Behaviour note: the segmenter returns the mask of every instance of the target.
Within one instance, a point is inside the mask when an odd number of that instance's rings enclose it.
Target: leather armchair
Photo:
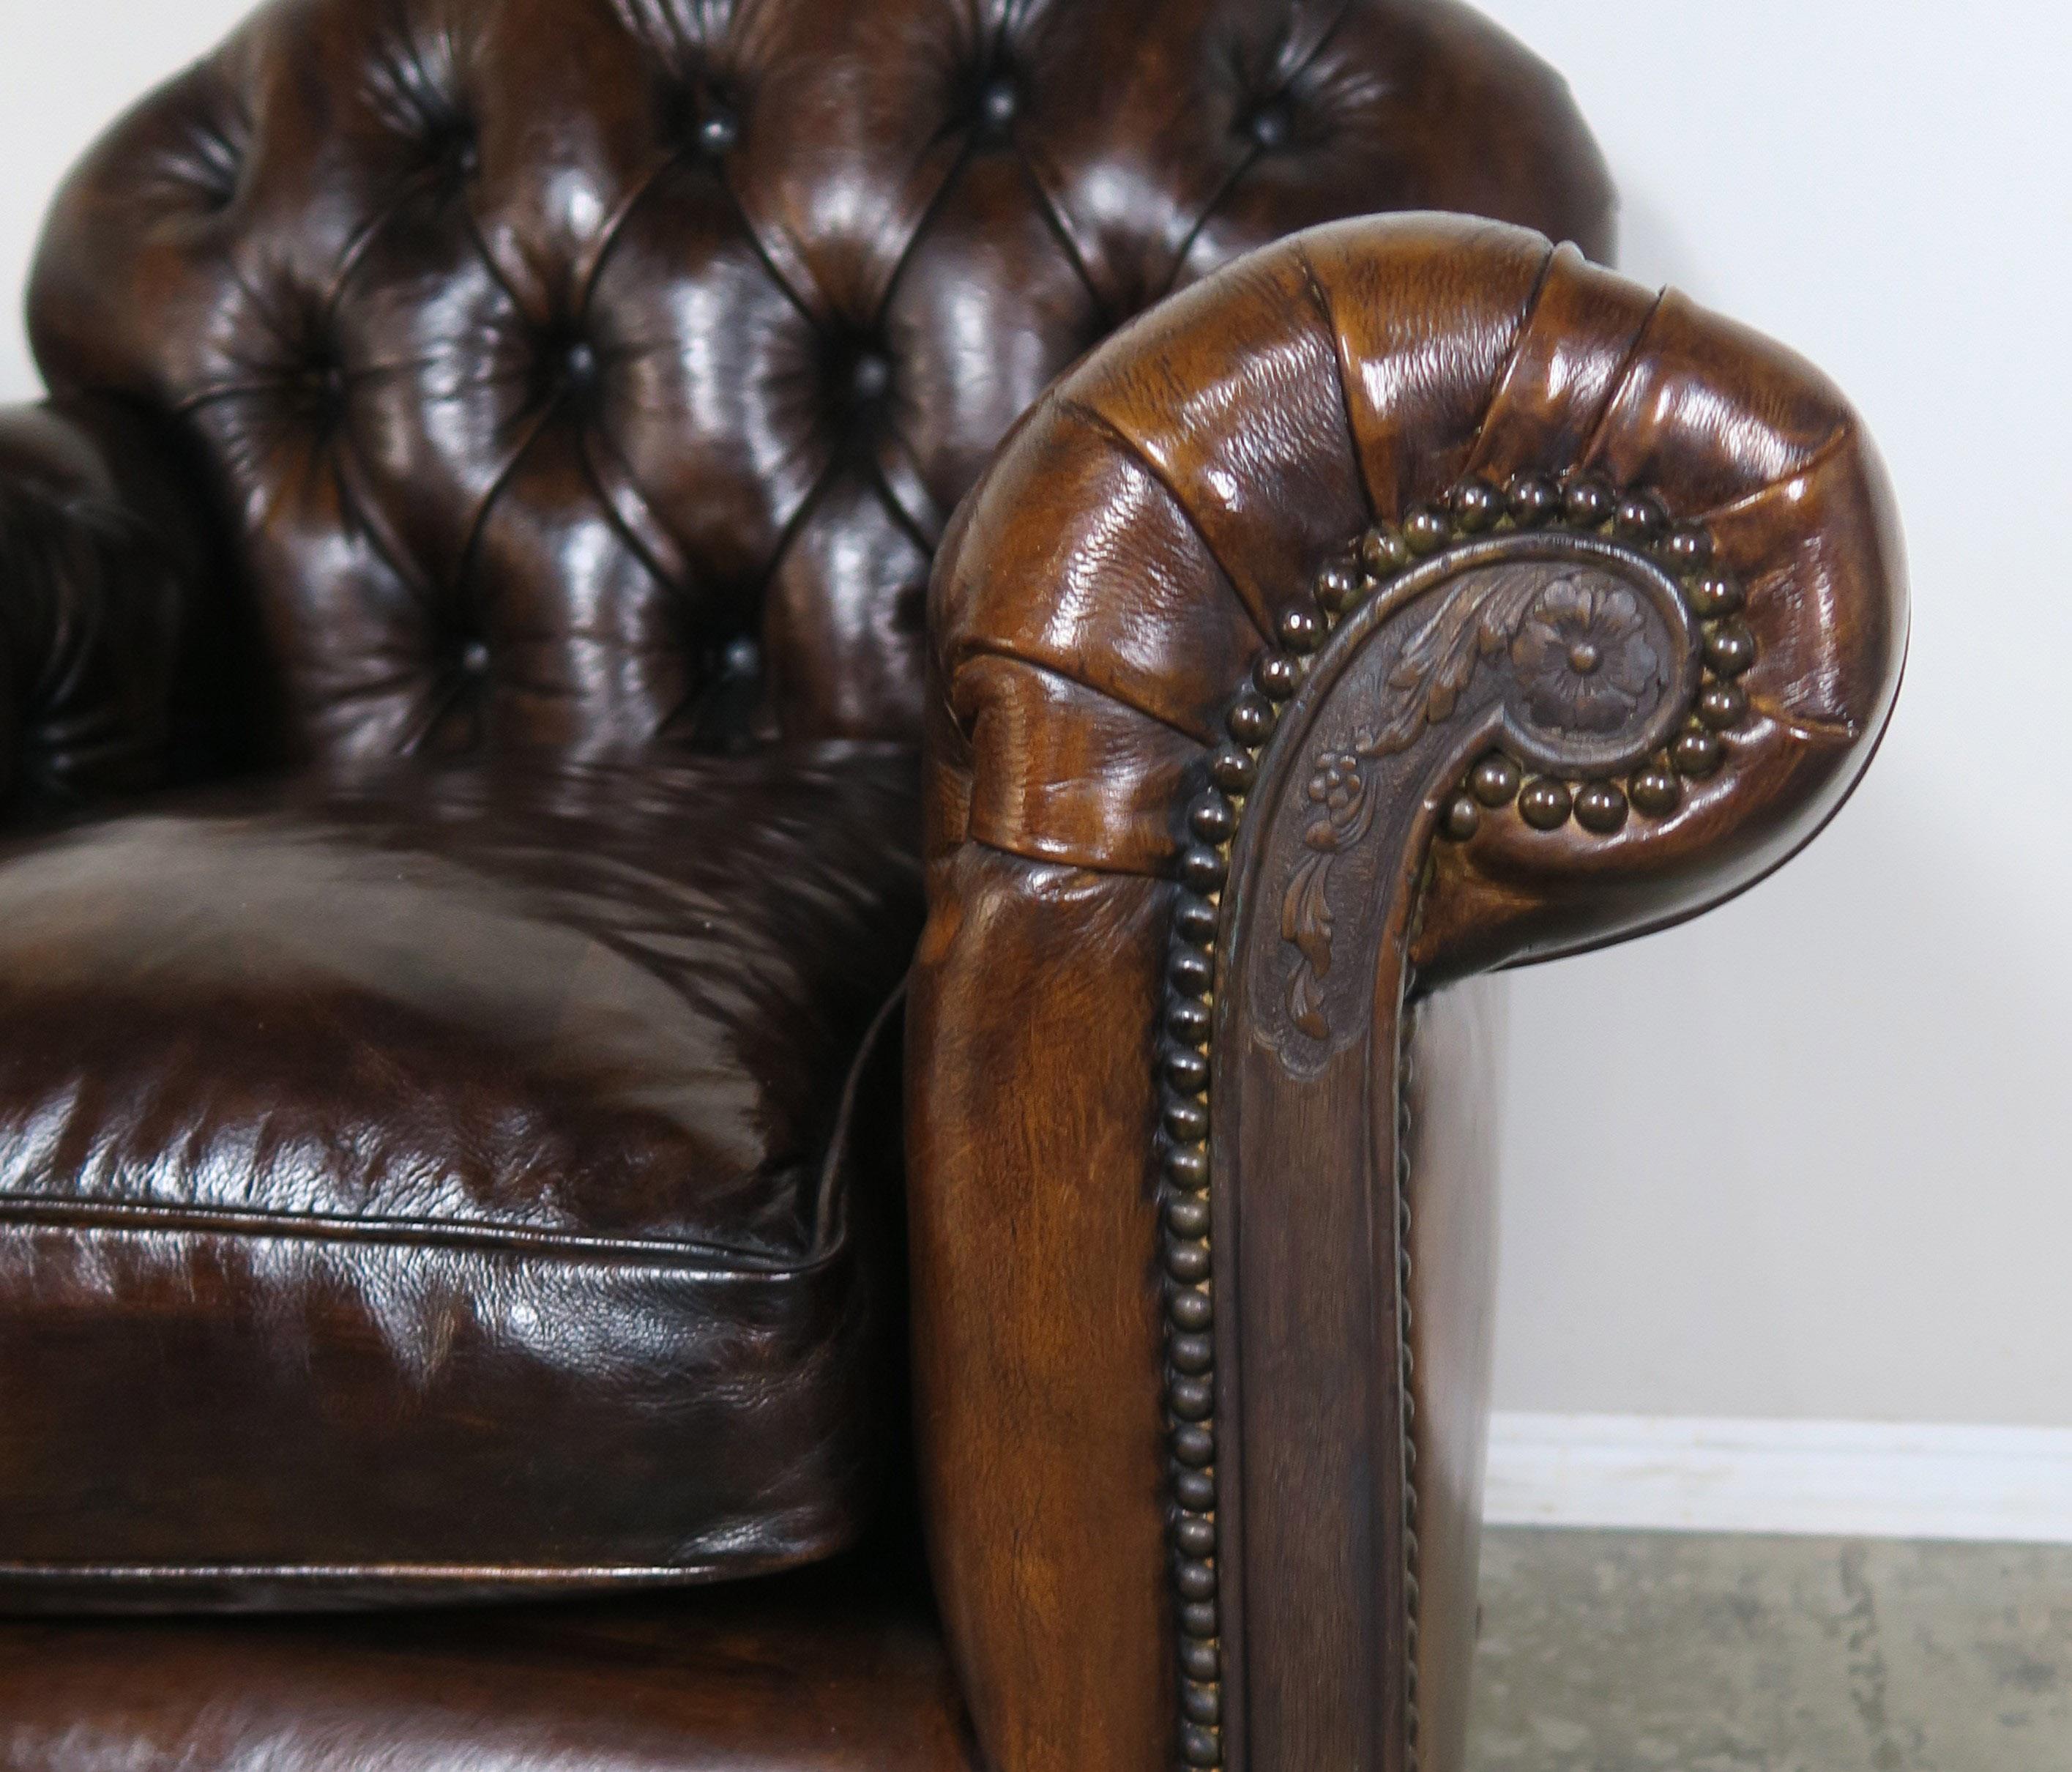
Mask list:
[[[960,512],[936,575],[937,723],[929,757],[931,917],[915,973],[910,1130],[923,1466],[948,1625],[981,1726],[1009,1765],[1151,1764],[1178,1704],[1186,1763],[1220,1765],[1235,1733],[1256,1765],[1398,1766],[1421,1738],[1433,1765],[1458,1766],[1472,1646],[1492,1281],[1485,1109],[1491,1043],[1464,979],[1663,926],[1736,892],[1802,845],[1857,780],[1894,696],[1904,631],[1896,534],[1883,475],[1844,402],[1802,362],[1672,296],[1659,297],[1523,232],[1452,217],[1357,220],[1301,235],[1169,301],[1046,393]]]
[[[0,421],[0,1768],[550,1768],[1458,1770],[1462,1758],[1488,1372],[1494,972],[1692,915],[1788,858],[1859,779],[1896,694],[1906,618],[1897,528],[1876,457],[1840,396],[1778,347],[1610,273],[1611,191],[1560,82],[1472,13],[1438,0],[1067,0],[1033,9],[787,0],[717,10],[664,0],[282,0],[114,128],[57,201],[30,298],[51,404]]]
[[[89,397],[0,413],[0,566],[6,587],[0,625],[0,808],[19,816],[43,815],[159,784],[175,769],[187,701],[175,693],[181,680],[208,677],[191,627],[206,553],[171,439],[121,405]]]

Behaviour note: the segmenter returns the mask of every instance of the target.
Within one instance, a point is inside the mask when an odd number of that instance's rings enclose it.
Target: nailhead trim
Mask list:
[[[1512,806],[1528,827],[1552,833],[1573,820],[1596,835],[1616,835],[1635,811],[1651,820],[1667,818],[1680,807],[1686,783],[1716,775],[1729,754],[1725,736],[1747,721],[1749,703],[1738,681],[1755,661],[1755,641],[1741,616],[1745,598],[1737,579],[1714,565],[1714,540],[1700,523],[1674,523],[1659,500],[1646,491],[1617,491],[1591,476],[1574,476],[1561,483],[1540,476],[1519,476],[1502,495],[1482,481],[1470,481],[1451,494],[1439,516],[1503,506],[1503,516],[1476,522],[1457,520],[1462,535],[1553,528],[1612,538],[1647,555],[1678,583],[1699,627],[1705,669],[1694,705],[1668,747],[1634,769],[1622,782],[1572,782],[1526,775],[1501,750],[1478,760],[1441,812],[1440,833],[1456,843],[1470,841],[1480,830],[1485,812]]]
[[[1715,568],[1713,539],[1702,524],[1675,522],[1656,495],[1642,489],[1616,490],[1594,476],[1523,475],[1502,490],[1474,479],[1394,526],[1377,526],[1320,574],[1313,588],[1314,608],[1293,607],[1279,619],[1279,647],[1262,653],[1225,716],[1229,740],[1211,757],[1208,785],[1188,808],[1190,843],[1178,861],[1182,889],[1170,936],[1166,1029],[1159,1062],[1163,1130],[1160,1204],[1167,1314],[1166,1395],[1173,1597],[1179,1625],[1179,1764],[1198,1772],[1223,1766],[1214,1359],[1215,1259],[1210,1221],[1212,1179],[1209,1145],[1213,1001],[1222,893],[1245,806],[1283,704],[1301,688],[1313,656],[1346,616],[1395,576],[1467,538],[1548,528],[1607,536],[1648,555],[1679,583],[1700,628],[1707,671],[1688,719],[1669,747],[1615,783],[1531,778],[1499,750],[1477,760],[1441,812],[1441,834],[1456,843],[1473,840],[1487,813],[1511,807],[1533,828],[1556,831],[1572,820],[1606,837],[1623,828],[1632,812],[1657,820],[1677,811],[1686,782],[1713,775],[1729,754],[1725,735],[1746,719],[1749,703],[1737,681],[1753,662],[1756,643],[1740,618],[1744,592],[1732,576]],[[1400,1292],[1405,1484],[1406,1700],[1408,1772],[1418,1766],[1420,1598],[1409,1242],[1408,1051],[1406,1026],[1398,1146],[1403,1261]]]

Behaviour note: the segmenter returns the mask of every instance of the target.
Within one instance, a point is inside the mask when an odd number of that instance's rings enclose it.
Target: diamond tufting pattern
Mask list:
[[[170,419],[199,446],[245,620],[273,676],[259,744],[280,758],[345,759],[487,748],[606,754],[668,738],[725,749],[770,736],[914,738],[920,724],[924,586],[948,518],[1009,425],[1064,366],[1128,317],[1238,253],[1306,224],[1383,208],[1469,208],[1607,250],[1609,192],[1557,80],[1483,22],[1451,6],[1326,0],[272,0],[225,47],[133,112],[76,174],[52,218],[32,292],[32,339],[56,394],[113,394]]]

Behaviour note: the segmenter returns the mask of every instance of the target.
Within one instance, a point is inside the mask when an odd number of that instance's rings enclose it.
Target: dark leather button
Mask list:
[[[462,672],[467,676],[479,678],[487,675],[491,663],[491,652],[486,642],[479,639],[467,642],[459,653],[459,664]]]
[[[980,114],[984,127],[995,133],[1004,133],[1011,126],[1019,109],[1020,96],[1013,80],[1001,75],[989,81],[980,94]]]
[[[851,392],[858,404],[873,403],[882,398],[890,389],[893,369],[887,356],[878,351],[864,351],[855,357],[851,371]]]
[[[439,121],[430,128],[426,139],[430,162],[464,174],[472,174],[478,164],[477,135],[471,124],[459,117],[449,117]]]
[[[593,384],[597,376],[598,361],[594,348],[586,340],[574,339],[565,346],[562,355],[562,368],[565,380],[573,388],[585,389]]]
[[[732,111],[724,107],[715,106],[708,110],[699,123],[697,132],[698,144],[703,151],[715,157],[728,152],[737,144],[739,138],[739,121]]]
[[[323,347],[314,348],[303,367],[287,377],[286,396],[296,409],[310,421],[326,426],[337,417],[345,401],[348,383],[343,364]]]
[[[1248,118],[1247,127],[1256,144],[1262,150],[1272,150],[1285,145],[1292,132],[1292,115],[1285,100],[1276,99],[1260,106]]]

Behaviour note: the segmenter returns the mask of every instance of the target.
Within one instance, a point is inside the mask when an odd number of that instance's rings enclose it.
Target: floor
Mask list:
[[[1544,1531],[1495,1531],[1486,1545],[1472,1772],[2072,1772],[2072,1549]]]

